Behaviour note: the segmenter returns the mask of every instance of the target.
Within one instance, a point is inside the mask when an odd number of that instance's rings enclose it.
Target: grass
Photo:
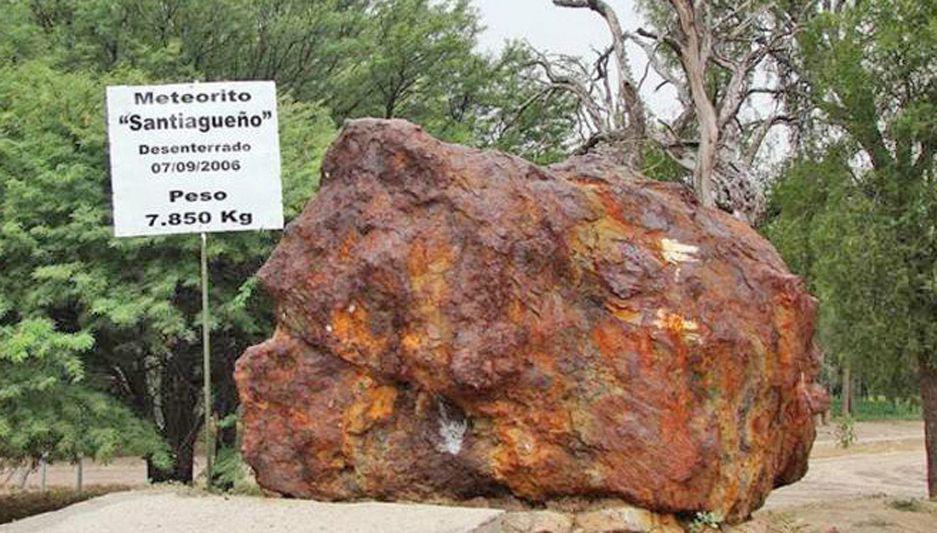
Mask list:
[[[799,522],[794,514],[789,512],[777,512],[779,513],[769,514],[768,520],[772,527],[771,527],[770,531],[781,533],[800,533],[806,530],[808,526]]]
[[[934,515],[937,515],[937,502],[923,499],[906,498],[904,499],[896,499],[888,502],[888,506],[896,510],[915,513],[926,513]]]
[[[922,411],[920,405],[907,401],[900,401],[896,402],[882,397],[868,397],[866,398],[854,398],[854,407],[853,418],[857,421],[900,420],[922,420]],[[837,417],[841,411],[841,401],[840,397],[834,397],[831,402],[830,413]]]
[[[899,499],[897,500],[893,500],[888,503],[889,506],[897,510],[909,512],[921,512],[924,510],[921,502],[915,499]]]
[[[44,492],[34,491],[19,491],[7,494],[0,494],[0,524],[6,523],[43,513],[57,510],[79,502],[113,492],[128,490],[130,487],[122,485],[102,485],[89,487],[79,492],[72,488],[52,488]]]

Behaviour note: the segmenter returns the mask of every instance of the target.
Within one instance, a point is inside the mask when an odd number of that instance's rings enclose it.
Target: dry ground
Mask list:
[[[800,482],[773,491],[766,502],[765,509],[776,509],[798,505],[841,500],[863,496],[885,495],[903,498],[923,498],[926,494],[926,468],[923,438],[923,422],[896,421],[859,423],[856,427],[857,443],[845,450],[837,445],[830,426],[822,427],[813,449],[808,473]]]
[[[733,533],[931,533],[937,532],[937,502],[933,502],[884,496],[878,496],[800,505],[755,513],[754,520],[738,528],[731,529]]]
[[[62,510],[37,516],[0,527],[2,533],[237,533],[269,532],[274,533],[305,532],[340,533],[459,533],[469,531],[501,512],[493,509],[376,503],[325,503],[300,500],[276,499],[241,496],[215,496],[184,489],[153,488],[142,490],[111,494],[71,506]]]

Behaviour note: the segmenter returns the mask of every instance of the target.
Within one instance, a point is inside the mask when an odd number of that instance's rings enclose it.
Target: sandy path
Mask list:
[[[296,500],[189,495],[162,488],[111,494],[72,506],[57,512],[44,514],[0,527],[1,533],[127,533],[252,533],[256,532],[429,533],[459,533],[469,531],[501,512],[493,509],[374,503],[342,504]]]
[[[923,422],[890,421],[886,422],[864,422],[856,425],[857,443],[845,450],[837,446],[833,433],[833,425],[821,427],[812,452],[808,473],[802,480],[792,485],[775,490],[770,495],[764,508],[771,509],[814,503],[850,499],[858,497],[884,494],[889,496],[923,498],[926,494],[926,459],[923,441]]]
[[[800,481],[788,487],[783,487],[772,492],[765,505],[764,509],[774,509],[791,506],[884,494],[894,497],[924,498],[926,494],[926,467],[924,450],[914,451],[850,455],[812,460],[807,475]]]

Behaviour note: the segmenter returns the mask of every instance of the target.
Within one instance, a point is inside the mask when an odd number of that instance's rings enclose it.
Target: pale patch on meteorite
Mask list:
[[[673,239],[663,238],[661,241],[661,251],[663,256],[666,261],[672,264],[678,264],[684,262],[696,262],[700,259],[695,255],[700,251],[697,246],[685,244]]]
[[[325,326],[325,330],[329,333],[332,333],[333,329],[333,328],[330,324]]]
[[[449,410],[443,400],[437,400],[439,412],[439,426],[438,431],[441,441],[437,446],[438,451],[452,455],[456,455],[460,452],[468,425],[467,420],[458,413],[450,414]]]
[[[655,327],[672,331],[681,335],[685,342],[699,342],[701,339],[698,333],[699,327],[697,323],[674,313],[669,313],[661,309],[657,309],[656,318],[653,323]]]

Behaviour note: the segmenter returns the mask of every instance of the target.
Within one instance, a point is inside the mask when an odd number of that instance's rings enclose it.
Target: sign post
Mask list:
[[[201,292],[202,314],[203,375],[204,434],[206,462],[206,486],[211,486],[213,470],[214,454],[212,438],[211,414],[212,395],[211,390],[210,337],[210,314],[208,280],[207,251],[207,233],[203,232],[200,235]]]
[[[139,86],[113,86],[107,88],[107,117],[115,237],[126,237],[200,233],[200,247],[203,362],[203,396],[207,486],[211,484],[213,464],[209,286],[207,247],[207,234],[212,232],[281,229],[283,224],[278,127],[275,83],[266,81],[245,81]]]

